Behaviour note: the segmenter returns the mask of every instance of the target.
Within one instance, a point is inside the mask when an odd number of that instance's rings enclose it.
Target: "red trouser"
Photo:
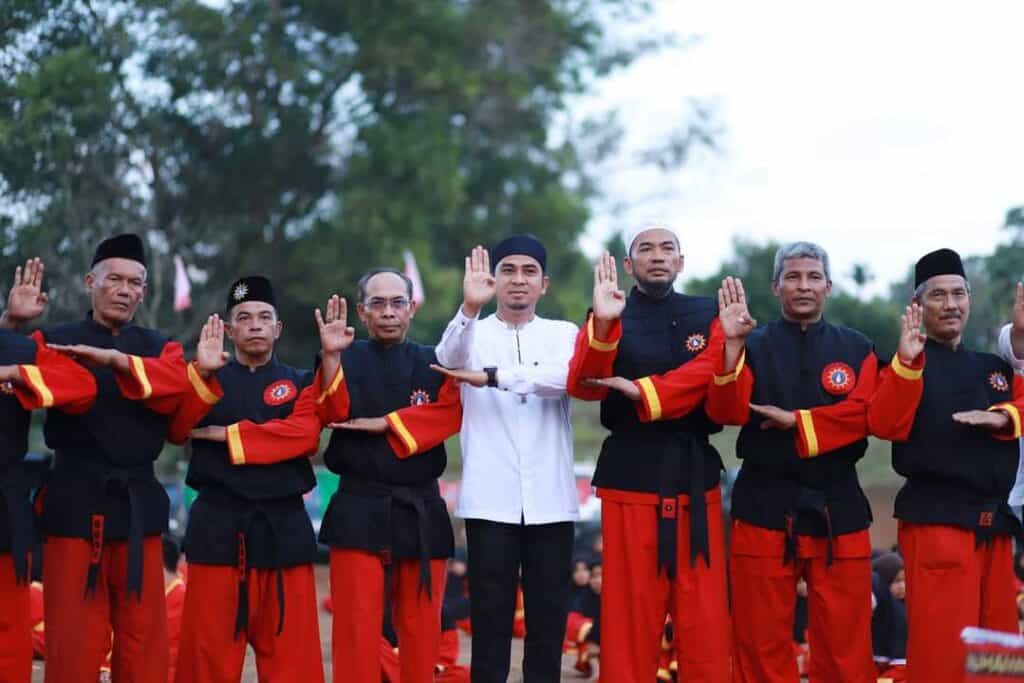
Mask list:
[[[0,553],[0,683],[23,683],[30,680],[32,668],[32,647],[30,609],[30,590],[28,582],[18,584],[15,577],[14,566],[11,555],[7,553]]]
[[[602,642],[600,676],[604,683],[649,683],[656,679],[666,614],[671,613],[679,662],[679,681],[707,683],[726,683],[730,678],[730,636],[726,581],[726,565],[720,491],[716,488],[706,493],[710,564],[709,568],[702,554],[691,568],[690,559],[688,496],[678,496],[677,555],[676,579],[671,580],[658,568],[657,531],[659,508],[655,496],[602,489],[603,579],[601,602]]]
[[[103,545],[99,577],[94,594],[85,595],[85,586],[91,551],[91,542],[80,538],[50,537],[46,543],[43,569],[45,596],[44,605],[47,659],[45,670],[45,683],[63,683],[95,680],[110,649],[110,636],[113,629],[112,676],[114,683],[166,683],[168,664],[167,622],[162,563],[162,544],[159,536],[147,536],[143,542],[143,571],[141,596],[126,594],[126,572],[128,545],[126,541],[110,541]]]
[[[871,591],[870,538],[866,530],[833,538],[833,563],[827,567],[827,539],[797,535],[797,559],[783,565],[785,534],[736,520],[733,525],[730,541],[730,584],[732,600],[734,648],[733,683],[796,683],[800,680],[793,645],[793,630],[797,578],[804,577],[808,587],[808,640],[810,655],[808,674],[810,683],[874,683],[876,678],[871,639],[872,600]]]
[[[899,528],[899,545],[905,559],[906,587],[906,603],[908,615],[907,680],[911,683],[960,683],[964,678],[965,649],[960,639],[960,632],[964,627],[975,626],[1014,633],[1018,633],[1011,537],[1001,536],[977,547],[974,531],[952,526],[902,523]]]
[[[313,566],[302,565],[282,570],[285,602],[285,616],[281,633],[277,634],[279,611],[276,569],[249,569],[247,573],[248,601],[248,629],[234,637],[238,600],[238,576],[236,567],[189,564],[176,679],[177,683],[237,683],[241,681],[247,644],[253,645],[259,681],[263,683],[284,683],[294,681],[322,683],[324,679]]]
[[[332,549],[330,553],[331,592],[333,604],[332,661],[334,678],[352,683],[380,683],[382,674],[379,653],[383,624],[385,567],[379,555],[355,549]],[[401,559],[393,561],[390,591],[394,625],[400,647],[401,683],[434,683],[434,665],[438,661],[441,627],[441,610],[446,574],[446,561],[442,559],[430,560],[431,598],[420,586],[420,560]]]

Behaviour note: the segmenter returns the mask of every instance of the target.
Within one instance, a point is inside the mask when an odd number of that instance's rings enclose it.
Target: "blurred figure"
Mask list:
[[[906,589],[904,563],[899,553],[889,552],[877,558],[873,563],[873,607],[872,632],[874,659],[881,678],[889,678],[896,682],[906,680],[906,660],[907,618],[905,601]]]
[[[578,590],[569,611],[566,629],[566,645],[576,652],[575,670],[589,678],[593,673],[593,662],[600,654],[600,599],[602,587],[603,567],[600,559],[596,559],[588,568],[588,584]]]

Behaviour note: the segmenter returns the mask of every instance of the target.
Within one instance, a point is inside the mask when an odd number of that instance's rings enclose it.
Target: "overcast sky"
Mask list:
[[[689,95],[714,101],[723,130],[720,155],[704,155],[678,172],[667,175],[633,168],[609,174],[604,187],[610,196],[631,205],[622,216],[600,208],[589,226],[589,248],[625,223],[655,219],[668,220],[683,229],[688,275],[708,275],[730,254],[734,236],[779,240],[812,239],[830,250],[835,280],[845,286],[853,262],[868,262],[878,278],[870,291],[879,291],[904,274],[919,255],[945,245],[967,255],[989,253],[996,242],[1007,239],[1000,229],[1006,210],[1024,201],[1024,1],[951,3],[939,2],[734,2],[727,0],[660,0],[656,19],[660,28],[702,37],[687,50],[670,50],[643,60],[602,84],[597,96],[579,104],[581,113],[616,106],[627,129],[626,152],[652,144],[684,119]]]

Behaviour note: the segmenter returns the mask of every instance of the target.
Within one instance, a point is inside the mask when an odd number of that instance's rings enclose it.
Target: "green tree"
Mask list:
[[[0,12],[0,188],[1,270],[10,271],[18,260],[37,253],[48,260],[52,320],[82,315],[81,279],[96,241],[112,233],[131,229],[145,234],[151,251],[150,290],[139,320],[191,340],[205,314],[222,309],[227,284],[236,276],[258,272],[270,276],[278,286],[281,314],[290,330],[281,343],[285,358],[305,364],[316,345],[310,311],[333,291],[351,298],[357,275],[372,265],[400,265],[403,249],[416,254],[429,298],[414,322],[413,335],[433,340],[459,300],[462,256],[476,243],[489,244],[510,231],[532,231],[547,243],[553,288],[541,306],[545,314],[579,318],[586,308],[590,271],[577,247],[594,191],[591,142],[608,151],[607,127],[590,121],[565,125],[567,103],[616,68],[665,43],[661,37],[622,43],[610,29],[648,15],[650,4],[618,0],[553,0],[549,2],[434,0],[357,1],[239,0],[211,5],[194,0],[69,0],[46,4],[17,0]],[[182,255],[195,279],[193,309],[182,316],[170,310],[174,254]]]

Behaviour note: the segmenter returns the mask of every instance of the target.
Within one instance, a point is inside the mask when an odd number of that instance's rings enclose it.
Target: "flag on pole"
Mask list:
[[[174,298],[173,309],[177,312],[183,311],[191,307],[190,289],[191,288],[184,263],[180,256],[176,255],[174,258],[175,274],[174,287]]]
[[[413,300],[417,305],[422,304],[425,298],[422,282],[413,253],[406,249],[403,254],[404,262],[404,274],[411,280],[413,287]]]

